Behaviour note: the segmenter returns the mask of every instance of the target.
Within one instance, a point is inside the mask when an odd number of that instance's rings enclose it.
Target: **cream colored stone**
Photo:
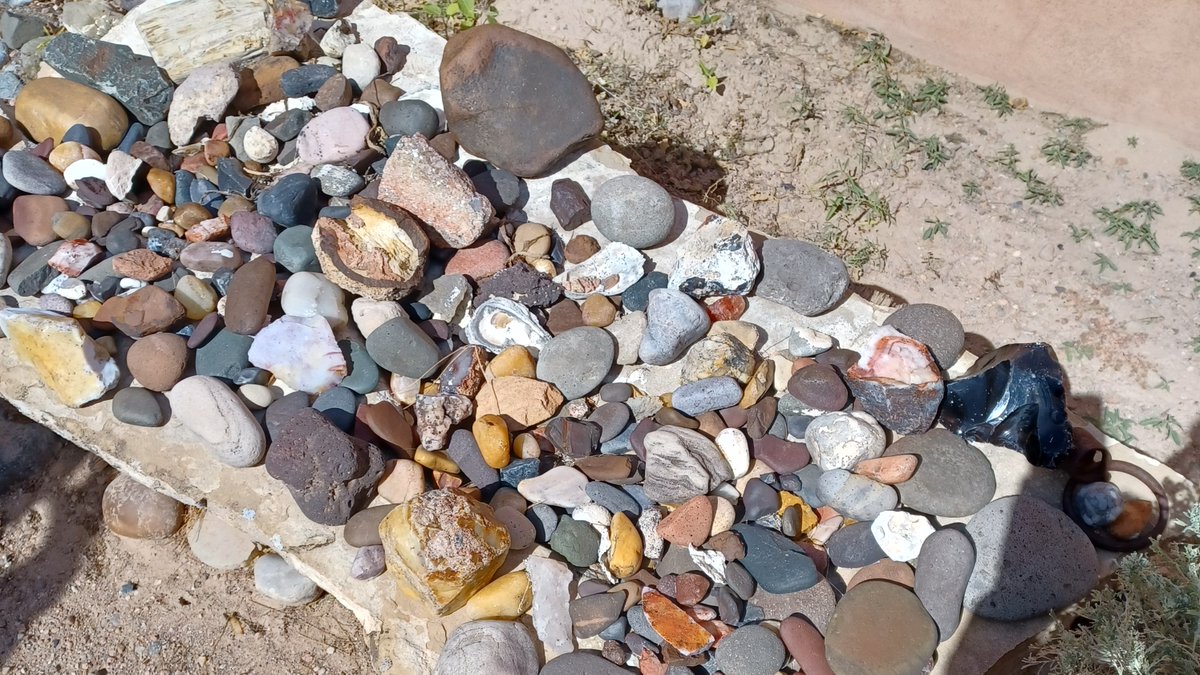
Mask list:
[[[64,405],[77,408],[97,399],[116,386],[120,373],[117,363],[87,335],[75,319],[47,311],[30,309],[5,309],[0,312],[0,332],[7,336],[20,360],[35,369],[43,384],[53,392]]]

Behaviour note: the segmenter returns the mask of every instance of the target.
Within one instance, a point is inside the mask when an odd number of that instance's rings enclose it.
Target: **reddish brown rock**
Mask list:
[[[598,253],[601,247],[596,239],[587,235],[576,235],[567,243],[564,249],[564,256],[567,262],[574,264],[582,263],[597,253]]]
[[[320,218],[314,228],[312,238],[317,257],[324,272],[330,280],[346,291],[376,300],[397,300],[410,293],[421,282],[429,247],[429,240],[419,225],[403,211],[378,200],[355,197],[350,204],[351,212],[347,219]]]
[[[127,296],[118,296],[108,299],[101,308],[110,323],[126,335],[137,338],[169,330],[183,320],[186,314],[185,308],[172,296],[158,287],[150,285],[142,288]]]
[[[364,103],[370,104],[376,108],[380,108],[386,103],[397,100],[403,95],[403,90],[392,85],[382,78],[377,78],[371,82],[364,88],[359,100]]]
[[[450,357],[448,363],[437,379],[439,394],[456,394],[471,398],[476,396],[484,384],[486,379],[485,374],[488,363],[487,352],[482,347],[474,346],[467,346],[458,350]]]
[[[440,68],[440,81],[448,126],[465,149],[520,177],[531,177],[546,173],[570,153],[584,146],[598,135],[604,122],[590,84],[562,49],[550,43],[514,29],[496,24],[481,26],[455,34],[446,44]]]
[[[214,241],[228,238],[230,234],[230,229],[229,222],[224,217],[218,217],[205,220],[188,229],[185,235],[186,240],[191,243],[206,241]]]
[[[361,420],[381,439],[410,455],[419,445],[413,422],[409,413],[402,411],[390,402],[383,402],[376,404],[367,404],[359,406],[356,417]]]
[[[129,348],[126,360],[126,364],[130,373],[144,388],[161,392],[168,391],[182,378],[188,364],[188,348],[185,339],[173,333],[157,333],[138,340]]]
[[[136,249],[118,255],[113,258],[113,269],[118,275],[142,281],[149,282],[160,280],[170,275],[173,263],[171,259],[157,254],[147,249]]]
[[[284,483],[306,517],[315,522],[326,525],[344,525],[355,511],[365,505],[383,473],[383,460],[379,448],[344,433],[316,410],[306,407],[290,419],[267,450],[265,465],[268,474]]]
[[[180,256],[180,263],[189,270],[196,272],[214,273],[224,269],[235,270],[243,264],[244,259],[242,254],[237,248],[230,244],[217,242],[198,242],[190,244],[184,248]]]
[[[679,575],[675,581],[675,598],[681,605],[690,606],[697,605],[706,597],[712,585],[708,578],[700,574],[690,572]]]
[[[702,495],[693,498],[685,502],[660,521],[657,527],[657,533],[665,540],[673,544],[700,547],[708,538],[714,515],[714,509],[709,497]]]
[[[349,105],[353,98],[353,91],[349,81],[343,74],[336,74],[324,82],[314,97],[316,108],[322,112]]]
[[[52,228],[53,215],[70,210],[67,203],[62,197],[41,195],[21,195],[12,202],[12,215],[13,231],[27,243],[34,246],[43,246],[59,238]]]
[[[686,656],[698,654],[713,644],[714,637],[695,620],[663,594],[649,589],[644,589],[641,597],[646,617],[652,628],[662,637],[665,642]]]
[[[898,584],[907,588],[912,589],[915,583],[915,575],[913,570],[908,564],[885,559],[862,568],[856,572],[847,585],[847,591],[864,582],[873,580],[886,581]]]
[[[234,109],[243,113],[255,108],[286,99],[280,81],[283,73],[299,67],[299,62],[288,56],[269,56],[256,62],[251,67],[240,70],[238,92],[232,104]]]
[[[386,164],[379,185],[379,198],[411,213],[430,227],[433,243],[450,248],[463,248],[469,246],[479,238],[494,215],[494,210],[489,200],[477,193],[469,177],[432,148],[424,137],[417,135],[400,138]]]
[[[570,330],[584,325],[583,315],[580,307],[574,300],[564,299],[551,306],[547,313],[546,328],[552,335],[556,336]]]
[[[885,484],[896,484],[904,482],[910,479],[916,471],[919,465],[919,460],[917,456],[909,454],[900,454],[871,459],[863,460],[853,467],[852,472]]]
[[[495,274],[504,268],[510,256],[510,251],[503,243],[497,240],[489,240],[469,247],[460,249],[451,257],[446,266],[445,275],[460,274],[479,282]]]
[[[779,628],[779,633],[789,654],[795,659],[804,675],[835,675],[825,657],[824,638],[818,630],[801,616],[791,616],[782,621]]]
[[[276,274],[274,264],[269,258],[259,257],[235,271],[229,284],[225,309],[225,324],[231,331],[243,335],[253,335],[258,333],[266,323],[269,306],[275,287]]]

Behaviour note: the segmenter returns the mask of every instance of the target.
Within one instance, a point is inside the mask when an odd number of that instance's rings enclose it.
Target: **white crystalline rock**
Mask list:
[[[624,292],[644,275],[646,256],[636,249],[624,243],[615,242],[607,245],[585,261],[558,275],[553,280],[564,287],[564,294],[570,299],[581,300],[593,295],[615,296]]]
[[[250,363],[271,373],[292,388],[317,395],[338,385],[347,374],[347,364],[343,353],[338,345],[328,322],[320,316],[298,317],[285,315],[264,328],[256,335],[248,353]]]
[[[829,350],[833,345],[833,338],[826,334],[803,326],[799,326],[794,328],[788,340],[787,347],[789,354],[794,358],[811,357]]]
[[[724,554],[719,551],[698,549],[689,544],[688,549],[689,556],[697,566],[717,584],[726,584],[725,572],[726,564]]]
[[[748,442],[744,433],[737,429],[727,428],[719,432],[715,438],[715,442],[722,455],[729,464],[733,472],[735,480],[747,474],[750,467],[750,456]]]
[[[573,574],[566,564],[552,559],[532,556],[525,561],[525,569],[530,581],[533,596],[531,612],[535,631],[545,648],[547,659],[575,650],[571,633],[572,620],[569,612],[570,590]]]
[[[761,262],[746,226],[734,220],[715,215],[683,237],[677,260],[669,273],[668,286],[682,291],[696,298],[729,295],[745,295],[749,293],[761,270]]]
[[[883,511],[872,521],[871,532],[883,552],[891,559],[898,562],[906,562],[916,559],[926,538],[933,534],[935,529],[926,517],[902,511]]]
[[[861,461],[880,457],[885,449],[886,435],[876,420],[865,412],[832,412],[821,415],[812,421],[806,430],[804,440],[815,462],[825,471],[836,469],[850,470]]]

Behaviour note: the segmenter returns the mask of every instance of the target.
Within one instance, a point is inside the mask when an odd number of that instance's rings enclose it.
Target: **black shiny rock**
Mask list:
[[[944,426],[967,440],[988,442],[1022,452],[1033,465],[1052,468],[1072,451],[1073,440],[1067,414],[1065,374],[1051,347],[1046,343],[1007,344],[980,358],[962,377],[946,383],[944,400],[939,419]]]

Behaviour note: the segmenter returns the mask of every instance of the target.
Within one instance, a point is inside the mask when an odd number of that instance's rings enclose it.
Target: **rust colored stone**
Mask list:
[[[853,467],[853,473],[869,478],[877,482],[892,485],[909,480],[917,470],[919,463],[919,457],[909,454],[902,454],[864,460]]]
[[[701,546],[708,538],[714,515],[714,507],[709,497],[702,495],[693,498],[682,504],[659,522],[657,532],[665,541],[682,546]]]
[[[243,335],[253,335],[259,332],[266,322],[268,309],[275,286],[276,275],[274,263],[267,257],[258,257],[235,271],[229,284],[225,308],[225,324],[231,331]]]
[[[345,219],[321,218],[317,221],[312,236],[314,247],[322,269],[331,281],[351,293],[377,300],[397,300],[411,292],[421,281],[429,248],[429,240],[422,228],[406,212],[380,201],[356,196],[351,202],[351,214]]]
[[[198,223],[186,231],[185,237],[188,242],[194,243],[204,241],[210,241],[226,239],[230,233],[230,227],[227,219],[220,217],[205,220]]]
[[[713,636],[683,610],[662,593],[644,588],[642,598],[643,607],[648,622],[666,643],[678,650],[682,655],[689,656],[701,653],[710,647],[714,641]]]
[[[185,308],[172,296],[156,286],[151,285],[142,288],[127,296],[116,296],[106,301],[101,309],[108,321],[119,330],[130,337],[137,338],[169,330],[183,320],[186,314]]]
[[[745,297],[741,296],[723,296],[705,305],[706,311],[713,322],[730,320],[737,320],[743,315],[747,308],[747,301]]]
[[[1120,539],[1130,540],[1139,536],[1155,516],[1155,506],[1152,502],[1144,500],[1128,500],[1116,520],[1107,527],[1108,532]]]

